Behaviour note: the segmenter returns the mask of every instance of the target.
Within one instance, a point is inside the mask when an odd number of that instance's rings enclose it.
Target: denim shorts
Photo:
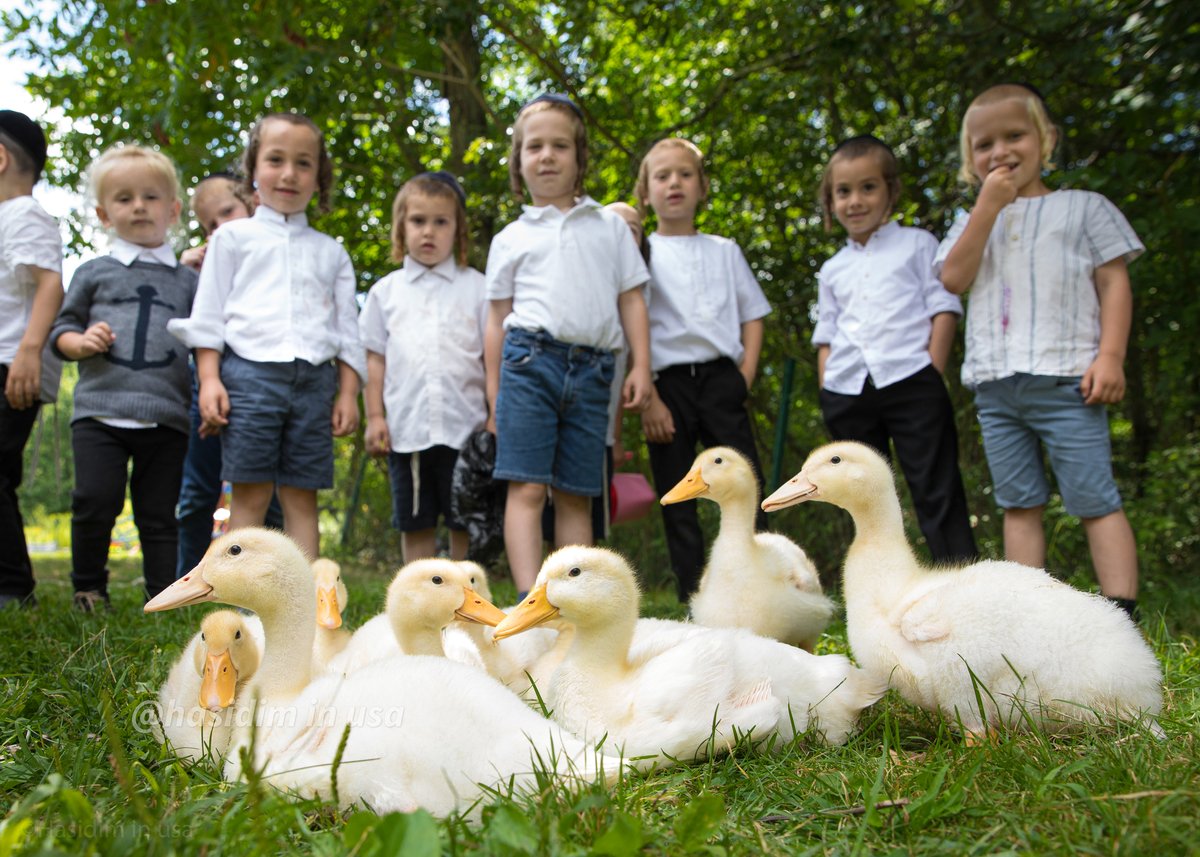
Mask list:
[[[393,527],[403,533],[435,528],[440,515],[450,530],[461,530],[465,529],[453,515],[451,504],[452,475],[458,458],[458,451],[448,446],[438,445],[419,452],[407,453],[389,452],[388,462],[393,502]]]
[[[1018,374],[978,385],[975,396],[985,452],[994,484],[995,500],[1001,508],[1029,509],[1047,504],[1050,493],[1042,461],[1041,445],[1044,447],[1068,513],[1081,518],[1098,518],[1119,510],[1123,505],[1113,476],[1110,435],[1105,405],[1084,405],[1079,376],[1065,377]]]
[[[222,479],[234,483],[272,482],[297,488],[314,490],[333,487],[332,407],[337,388],[337,371],[332,361],[317,366],[298,359],[288,363],[247,361],[228,349],[221,360],[220,376],[230,399],[229,425],[222,430]]]
[[[615,355],[610,351],[560,342],[542,332],[513,329],[506,334],[496,408],[497,452],[494,474],[496,479],[544,484],[567,493],[583,496],[599,496],[604,488],[603,464],[605,455],[609,397],[615,371]]]

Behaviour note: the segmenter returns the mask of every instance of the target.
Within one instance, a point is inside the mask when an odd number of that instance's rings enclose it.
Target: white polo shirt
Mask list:
[[[222,351],[227,345],[244,359],[260,362],[289,362],[300,358],[316,366],[335,358],[347,363],[365,380],[365,354],[359,337],[355,279],[349,255],[338,241],[308,226],[305,214],[284,215],[260,204],[252,217],[227,222],[211,234],[191,317],[170,321],[167,328],[191,348],[208,348]]]
[[[521,216],[495,236],[489,250],[486,275],[488,299],[513,299],[513,310],[504,321],[504,329],[543,330],[558,341],[614,351],[623,347],[623,332],[618,309],[619,294],[647,283],[649,275],[625,221],[585,195],[566,213],[554,206],[525,206]]]
[[[422,451],[439,444],[461,450],[470,434],[482,427],[487,417],[483,352],[483,335],[488,315],[484,276],[473,268],[457,266],[452,256],[431,269],[406,256],[402,268],[387,275],[371,288],[358,323],[366,350],[385,356],[384,399],[388,429],[393,451],[407,453]]]
[[[962,315],[960,299],[945,289],[934,273],[933,261],[939,245],[935,237],[925,230],[902,226],[893,220],[877,229],[863,245],[849,238],[845,246],[822,266],[818,274],[818,321],[812,337],[813,345],[828,345],[831,349],[824,368],[823,388],[844,395],[859,395],[869,374],[875,387],[882,388],[909,377],[930,364],[929,346],[933,316],[944,312]]]
[[[0,203],[0,364],[11,364],[15,358],[31,314],[37,286],[28,268],[33,267],[62,273],[62,241],[56,220],[31,196],[19,196]],[[61,363],[48,346],[43,352],[40,401],[53,403],[57,395]]]

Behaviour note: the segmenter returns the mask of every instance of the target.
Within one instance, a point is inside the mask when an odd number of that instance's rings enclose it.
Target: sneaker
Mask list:
[[[111,603],[108,595],[95,590],[75,591],[73,599],[73,606],[78,610],[85,613],[94,613],[101,607],[106,611],[111,610]]]

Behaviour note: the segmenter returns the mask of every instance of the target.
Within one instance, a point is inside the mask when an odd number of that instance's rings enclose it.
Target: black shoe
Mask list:
[[[111,610],[111,603],[108,595],[97,590],[75,591],[73,599],[73,606],[78,610],[85,613],[93,613],[100,609],[107,611]]]

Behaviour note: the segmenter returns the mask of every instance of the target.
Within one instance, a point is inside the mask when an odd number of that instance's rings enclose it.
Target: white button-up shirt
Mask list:
[[[876,230],[864,245],[849,239],[844,247],[823,265],[818,275],[818,320],[812,340],[815,345],[829,345],[830,352],[825,364],[823,386],[830,392],[856,396],[860,393],[869,374],[875,386],[883,388],[914,374],[932,363],[929,348],[933,316],[946,312],[962,315],[960,299],[945,289],[934,273],[933,261],[939,245],[935,237],[924,230],[902,226],[893,220]]]
[[[227,222],[211,235],[190,319],[170,321],[168,329],[192,348],[208,348],[221,351],[227,346],[245,359],[260,362],[289,362],[299,358],[316,366],[335,358],[349,365],[365,380],[365,356],[359,336],[355,280],[350,258],[338,241],[308,226],[304,213],[286,216],[260,204],[252,217]]]
[[[139,260],[163,265],[170,268],[177,268],[177,258],[171,246],[165,243],[152,248],[147,247],[130,242],[115,235],[110,241],[110,255],[122,264],[127,267]]]
[[[402,269],[385,276],[371,288],[359,320],[363,343],[368,351],[385,356],[384,401],[392,450],[400,453],[419,452],[439,444],[460,450],[471,433],[481,428],[487,419],[483,341],[488,308],[483,274],[469,267],[458,267],[452,256],[431,269],[406,256]]]

